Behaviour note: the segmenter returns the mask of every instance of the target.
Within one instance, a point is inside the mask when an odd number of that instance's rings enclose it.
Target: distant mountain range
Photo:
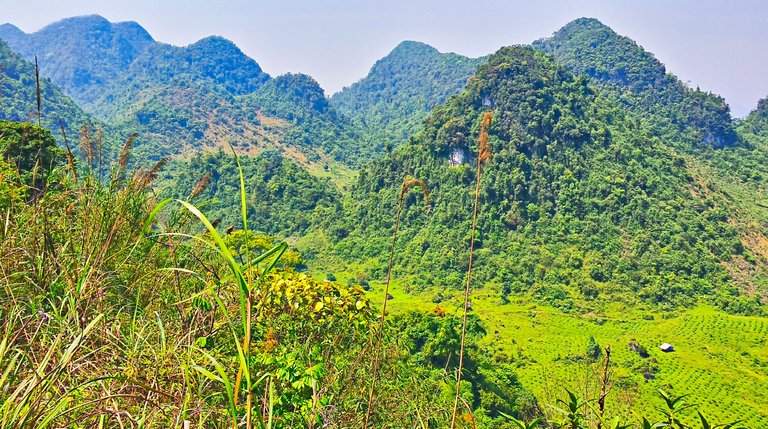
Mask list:
[[[179,156],[196,149],[211,150],[231,144],[247,154],[272,147],[303,164],[330,163],[355,165],[361,160],[356,131],[335,120],[321,89],[312,78],[292,75],[273,79],[231,42],[219,37],[209,37],[186,47],[177,47],[157,42],[137,23],[111,23],[98,15],[68,19],[52,24],[33,34],[26,34],[8,23],[0,27],[0,37],[29,60],[38,55],[42,74],[49,77],[88,112],[124,131],[140,133],[136,151],[144,157]],[[323,103],[316,103],[319,93]]]
[[[622,231],[632,231],[637,222],[654,222],[663,239],[650,237],[643,254],[674,245],[678,256],[695,257],[707,266],[699,273],[682,273],[650,257],[646,281],[673,273],[698,294],[697,280],[715,284],[730,274],[755,290],[766,264],[746,265],[732,261],[768,257],[768,246],[759,245],[765,237],[756,224],[768,221],[768,213],[753,202],[764,199],[762,179],[768,172],[761,162],[766,144],[766,102],[743,121],[734,121],[722,97],[687,87],[648,51],[596,20],[583,18],[569,23],[551,37],[534,42],[531,48],[507,49],[488,57],[474,59],[439,51],[419,42],[405,41],[373,66],[367,76],[329,98],[312,77],[295,73],[272,78],[230,41],[212,36],[182,48],[157,42],[137,23],[112,23],[96,15],[62,20],[30,35],[8,24],[0,26],[0,37],[21,56],[0,44],[5,71],[3,82],[3,117],[25,121],[34,111],[34,68],[29,61],[37,54],[44,77],[44,123],[54,129],[60,116],[74,136],[81,121],[108,127],[123,138],[133,131],[140,135],[134,150],[138,159],[177,158],[180,164],[172,169],[178,176],[200,176],[200,164],[217,170],[227,165],[220,157],[185,163],[196,151],[215,152],[231,144],[241,153],[251,155],[266,150],[298,164],[315,177],[331,177],[340,187],[355,180],[354,172],[366,164],[353,188],[354,202],[342,209],[346,215],[325,219],[317,227],[329,229],[329,236],[363,238],[360,249],[373,245],[370,234],[388,229],[389,213],[359,221],[387,206],[381,187],[407,174],[418,175],[451,192],[434,198],[441,208],[444,243],[423,254],[448,266],[429,266],[429,272],[442,277],[462,268],[446,262],[445,256],[460,251],[461,237],[449,240],[463,218],[471,171],[444,166],[449,154],[471,163],[479,114],[488,108],[500,115],[494,127],[501,163],[509,163],[486,197],[488,224],[501,237],[517,234],[518,225],[548,220],[545,230],[562,224],[564,198],[572,198],[582,214],[566,228],[575,228],[572,245],[581,252],[608,250],[621,253]],[[728,190],[706,184],[717,177],[729,190],[741,183],[751,210],[727,211],[736,204]],[[599,220],[610,224],[616,233],[597,240],[584,235]],[[656,213],[642,221],[624,216],[622,207],[636,205],[634,212]],[[596,282],[619,281],[616,266],[607,266]],[[696,225],[708,233],[694,240],[679,233]],[[731,225],[715,219],[705,206],[721,211]],[[690,192],[713,200],[686,203]],[[505,258],[516,254],[493,247],[490,235],[487,244]],[[217,209],[226,214],[228,203],[217,203]],[[630,259],[619,259],[606,264],[630,264]],[[515,251],[537,258],[524,247]],[[302,230],[311,226],[304,217]]]

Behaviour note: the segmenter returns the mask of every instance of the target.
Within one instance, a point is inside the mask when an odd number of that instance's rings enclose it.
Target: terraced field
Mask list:
[[[602,346],[610,345],[612,349],[613,387],[608,399],[607,409],[631,422],[638,423],[641,417],[636,410],[646,410],[642,413],[650,419],[660,416],[655,407],[663,405],[656,392],[661,388],[679,395],[690,394],[689,402],[698,405],[690,410],[691,423],[698,408],[713,421],[726,422],[741,420],[751,428],[768,428],[768,318],[732,316],[704,305],[675,315],[656,314],[651,310],[614,308],[604,314],[570,315],[550,308],[522,303],[499,305],[499,297],[491,290],[483,289],[474,292],[473,307],[486,323],[488,333],[485,342],[488,353],[516,364],[518,375],[525,386],[534,393],[542,404],[554,404],[556,399],[565,395],[563,388],[568,387],[587,397],[596,397],[598,365],[583,358],[590,335]],[[400,286],[394,285],[388,306],[395,312],[417,309],[426,310],[433,308],[432,293],[407,295]],[[449,311],[460,312],[460,302],[458,293],[439,304]],[[645,359],[628,347],[632,339],[647,349],[649,357]],[[381,284],[372,284],[372,298],[380,303],[382,292]],[[676,351],[664,354],[658,346],[665,342],[673,344]],[[542,411],[549,414],[554,413],[553,408],[545,406]]]

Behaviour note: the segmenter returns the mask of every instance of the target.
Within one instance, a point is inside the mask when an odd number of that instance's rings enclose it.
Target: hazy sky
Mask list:
[[[232,40],[270,74],[275,75],[290,71],[311,74],[331,94],[363,77],[375,61],[385,55],[402,40],[416,40],[430,44],[442,51],[451,51],[470,56],[489,54],[504,45],[526,43],[550,34],[571,20],[584,16],[598,18],[621,34],[629,36],[653,53],[685,82],[725,96],[736,116],[743,116],[755,107],[758,99],[768,96],[768,0],[604,0],[539,0],[535,1],[501,0],[219,0],[0,0],[0,22],[10,22],[29,33],[64,17],[97,13],[112,21],[136,21],[146,28],[156,40],[177,45],[186,45],[208,35],[220,35]]]

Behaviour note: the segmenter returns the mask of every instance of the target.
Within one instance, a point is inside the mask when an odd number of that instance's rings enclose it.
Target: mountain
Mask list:
[[[79,103],[89,109],[100,109],[109,104],[109,95],[126,84],[136,87],[149,84],[161,84],[183,79],[201,81],[212,87],[234,95],[251,92],[270,77],[255,62],[244,54],[231,42],[221,37],[209,37],[183,48],[156,42],[145,29],[135,22],[112,23],[99,16],[93,15],[66,19],[50,25],[34,33],[28,35],[8,24],[0,27],[0,38],[5,39],[13,49],[28,58],[38,55],[42,73],[48,76]]]
[[[266,83],[254,93],[242,97],[241,100],[251,111],[255,110],[276,117],[283,118],[294,125],[283,134],[282,141],[285,145],[298,148],[306,153],[314,154],[318,160],[327,156],[339,162],[360,165],[367,162],[372,152],[372,148],[362,144],[363,138],[358,130],[350,121],[331,106],[322,89],[314,79],[307,75],[290,73],[275,78]]]
[[[254,153],[267,149],[275,149],[314,171],[321,171],[330,164],[329,169],[344,171],[362,160],[355,154],[361,145],[350,123],[334,120],[333,108],[326,106],[306,106],[305,101],[324,94],[317,84],[309,90],[307,81],[287,76],[273,80],[255,61],[247,56],[232,42],[218,36],[208,37],[186,47],[177,47],[157,42],[140,26],[134,22],[112,23],[99,16],[86,16],[62,20],[31,34],[25,34],[11,25],[0,26],[0,38],[6,39],[11,47],[26,57],[40,56],[41,70],[91,113],[123,129],[140,134],[133,151],[140,157],[182,156],[196,150],[212,151],[231,144],[244,153]],[[288,106],[295,102],[303,113],[301,122]]]
[[[412,41],[406,41],[401,43],[389,54],[375,63],[366,77],[337,93],[331,99],[331,104],[358,124],[378,150],[388,144],[397,145],[405,141],[419,129],[422,121],[434,106],[443,102],[450,96],[459,93],[475,70],[486,59],[482,58],[473,59],[452,53],[441,53],[429,45]]]
[[[35,66],[10,49],[7,44],[0,40],[0,119],[8,121],[37,123],[37,102],[35,72]],[[70,140],[77,141],[80,128],[82,124],[102,125],[81,109],[53,83],[48,78],[40,78],[41,124],[46,128],[52,131],[53,135],[61,142],[63,136],[60,131],[62,124]]]
[[[726,196],[703,185],[683,155],[650,125],[623,111],[621,99],[607,97],[603,83],[587,77],[577,77],[544,52],[525,47],[507,47],[492,55],[462,92],[434,110],[412,142],[395,150],[391,155],[364,168],[341,217],[326,221],[325,228],[340,259],[366,261],[367,275],[380,278],[386,265],[382,259],[388,246],[401,179],[411,175],[424,181],[431,190],[432,208],[426,216],[415,194],[407,197],[400,232],[401,251],[410,256],[397,262],[396,270],[411,288],[459,288],[465,275],[475,182],[475,145],[483,113],[490,109],[495,117],[489,132],[493,156],[482,175],[475,276],[477,284],[496,285],[506,297],[525,295],[568,311],[598,311],[611,302],[652,309],[694,305],[701,297],[731,311],[759,312],[766,288],[746,291],[756,284],[740,278],[727,268],[729,264],[766,265],[766,260],[755,256],[729,221]]]
[[[747,117],[740,121],[737,128],[740,134],[753,146],[768,145],[768,98],[764,98],[759,101],[757,107]]]
[[[95,107],[95,103],[104,96],[105,89],[118,84],[120,78],[136,58],[150,46],[154,44],[154,40],[144,29],[135,23],[120,23],[114,24],[99,16],[92,15],[65,19],[49,25],[32,34],[26,34],[10,24],[0,25],[0,38],[4,39],[13,49],[29,59],[35,55],[39,57],[42,74],[47,76],[78,102],[87,107]]]
[[[566,25],[549,38],[539,40],[533,43],[534,48],[550,53],[577,76],[587,76],[593,79],[595,85],[603,89],[603,93],[616,99],[621,107],[642,115],[647,118],[652,115],[656,128],[667,135],[667,139],[683,147],[698,148],[734,146],[740,142],[733,127],[729,108],[722,97],[698,89],[694,90],[687,87],[675,76],[667,72],[665,66],[631,39],[620,35],[596,19],[580,18]]]

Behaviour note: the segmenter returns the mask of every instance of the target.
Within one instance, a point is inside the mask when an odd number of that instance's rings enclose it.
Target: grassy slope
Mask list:
[[[541,404],[555,404],[556,398],[565,396],[562,386],[575,390],[581,385],[583,396],[596,397],[596,367],[570,358],[583,354],[590,335],[601,345],[611,345],[615,386],[608,398],[607,410],[619,410],[620,414],[634,424],[640,420],[639,409],[649,410],[662,404],[656,392],[660,388],[680,394],[691,394],[703,412],[716,421],[731,421],[741,419],[752,428],[768,427],[768,318],[733,316],[703,305],[667,318],[653,312],[616,308],[604,315],[577,315],[565,314],[557,310],[521,302],[500,306],[498,293],[488,288],[474,291],[473,307],[485,322],[488,334],[484,342],[491,354],[505,354],[517,364],[517,373],[524,387],[534,393]],[[401,285],[394,285],[388,307],[394,313],[417,309],[427,311],[435,307],[430,294],[407,295]],[[635,368],[654,358],[658,364],[656,379],[647,382]],[[634,338],[648,349],[651,358],[643,359],[628,349],[629,340]],[[458,293],[439,304],[449,311],[460,311],[460,297]],[[371,298],[380,306],[384,289],[379,282],[372,282]],[[675,344],[676,352],[667,354],[661,352],[657,346],[664,342]],[[556,416],[552,409],[544,408],[545,413]],[[346,275],[336,274],[340,281],[346,280]],[[653,321],[644,319],[653,315]]]

